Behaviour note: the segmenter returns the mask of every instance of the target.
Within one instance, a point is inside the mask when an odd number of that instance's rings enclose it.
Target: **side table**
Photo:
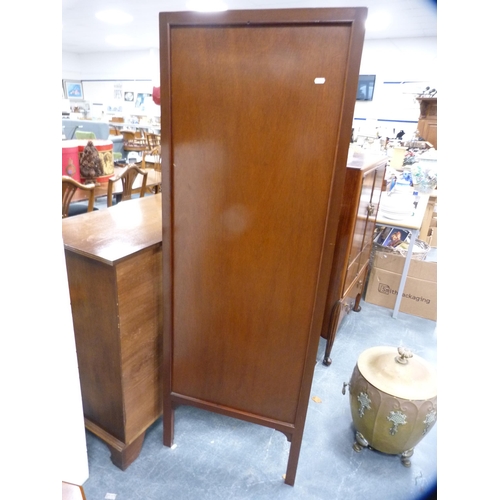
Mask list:
[[[376,221],[377,226],[388,226],[411,231],[410,241],[401,277],[399,288],[399,292],[396,297],[396,301],[393,311],[393,318],[397,318],[403,294],[415,241],[418,237],[429,199],[429,195],[420,195],[418,203],[412,215],[402,220],[395,220],[385,217],[379,209]],[[387,196],[387,192],[383,192],[380,204],[383,207],[383,199]]]

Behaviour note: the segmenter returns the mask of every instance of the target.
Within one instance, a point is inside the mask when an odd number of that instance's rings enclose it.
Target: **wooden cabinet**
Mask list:
[[[318,9],[231,11],[211,15],[179,12],[160,14],[160,53],[161,87],[165,326],[164,444],[173,445],[174,407],[182,403],[280,430],[291,441],[285,483],[294,484],[315,363],[338,223],[361,56],[366,8]]]
[[[426,97],[417,98],[420,104],[420,114],[417,127],[419,132],[420,137],[424,138],[428,142],[432,144],[435,149],[438,149],[437,142],[437,98]]]
[[[127,201],[110,208],[64,219],[62,227],[84,413],[86,428],[103,440],[109,447],[113,463],[123,470],[139,455],[146,430],[162,413],[160,376],[162,329],[162,292],[161,194],[140,199]]]
[[[347,164],[345,185],[342,200],[341,217],[337,234],[331,277],[321,334],[327,341],[323,363],[327,366],[331,364],[330,355],[336,333],[344,317],[352,310],[357,312],[361,310],[359,306],[366,279],[375,225],[385,173],[386,157],[367,156],[355,157]]]

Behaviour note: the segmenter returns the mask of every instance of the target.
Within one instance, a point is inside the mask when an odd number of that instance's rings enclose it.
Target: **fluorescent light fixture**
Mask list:
[[[124,35],[110,35],[105,38],[106,43],[110,44],[115,46],[124,47],[128,46],[132,44],[132,39],[130,36]]]
[[[104,10],[98,12],[95,14],[96,18],[100,20],[109,24],[120,25],[129,23],[134,19],[131,15],[125,12],[117,10]]]
[[[369,12],[365,25],[365,29],[372,31],[381,31],[387,28],[390,24],[392,20],[390,14],[384,11],[376,12],[370,14]]]
[[[224,11],[228,10],[227,4],[222,0],[187,0],[186,5],[187,9],[190,10],[202,12],[209,12]]]

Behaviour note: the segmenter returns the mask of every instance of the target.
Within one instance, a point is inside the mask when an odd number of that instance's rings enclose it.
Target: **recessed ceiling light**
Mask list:
[[[130,36],[124,35],[110,35],[105,38],[105,41],[109,44],[122,47],[128,46],[132,44],[132,39]]]
[[[187,9],[196,11],[205,12],[225,11],[228,10],[228,6],[224,1],[220,0],[187,0],[186,5]]]
[[[114,24],[118,25],[130,23],[134,19],[131,15],[122,11],[116,10],[103,10],[105,11],[100,11],[95,14],[96,18],[102,21],[110,24]]]

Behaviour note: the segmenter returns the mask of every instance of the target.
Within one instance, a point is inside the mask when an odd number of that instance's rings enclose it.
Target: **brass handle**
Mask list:
[[[370,203],[367,208],[367,212],[369,216],[373,215],[375,208],[375,206],[371,203]]]
[[[395,358],[395,361],[401,364],[408,364],[408,359],[412,358],[413,357],[413,353],[409,349],[402,347],[398,347],[398,350],[399,356]]]
[[[363,286],[363,280],[359,280],[357,283],[357,287],[359,288]]]

